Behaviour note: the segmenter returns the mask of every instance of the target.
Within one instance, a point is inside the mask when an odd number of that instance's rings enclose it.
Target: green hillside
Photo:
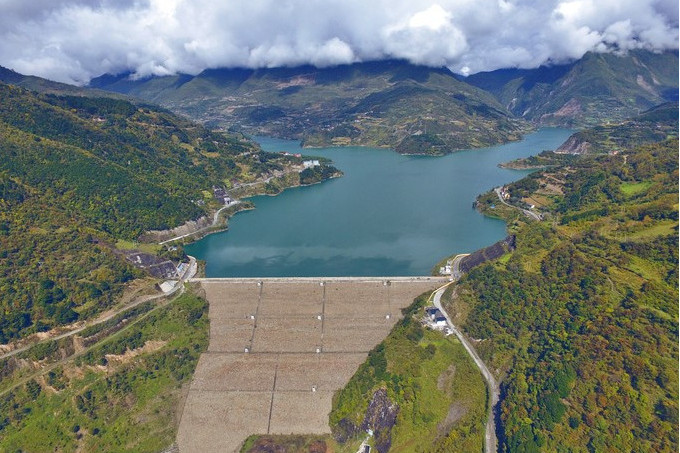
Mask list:
[[[211,193],[212,186],[230,187],[234,183],[249,183],[302,163],[300,158],[264,152],[237,136],[215,133],[161,109],[136,105],[124,100],[46,94],[40,95],[12,85],[0,84],[0,147],[3,158],[0,163],[0,308],[5,314],[0,320],[0,342],[89,317],[111,305],[127,282],[140,274],[119,257],[112,245],[122,239],[135,241],[144,231],[171,228],[209,213],[218,206]],[[303,177],[315,181],[329,176],[322,172],[318,175],[299,173],[297,185]]]
[[[91,86],[127,94],[157,103],[210,125],[225,128],[233,127],[249,133],[299,139],[307,146],[346,145],[387,146],[404,153],[445,154],[458,149],[492,145],[518,139],[528,129],[521,120],[517,120],[489,94],[457,79],[448,71],[415,66],[399,61],[388,61],[348,65],[324,69],[309,67],[250,70],[238,69],[207,70],[196,76],[180,75],[133,81],[123,75],[119,77],[106,76],[92,81]]]
[[[428,298],[426,294],[416,299],[412,305],[404,310],[405,318],[397,324],[388,337],[369,353],[368,361],[362,364],[346,386],[336,394],[329,418],[334,438],[342,444],[354,445],[366,438],[366,428],[374,431],[368,442],[379,452],[408,452],[419,451],[438,452],[457,451],[474,452],[483,450],[487,395],[482,376],[460,342],[453,335],[445,337],[442,333],[424,328],[421,323]]]
[[[473,270],[443,296],[448,312],[465,331],[486,363],[501,382],[498,435],[502,452],[577,452],[596,451],[673,452],[678,450],[678,310],[678,142],[676,138],[653,144],[622,149],[619,154],[574,158],[567,163],[532,175],[508,186],[511,204],[523,207],[535,202],[545,219],[539,222],[527,219],[520,210],[500,204],[494,191],[479,197],[481,211],[505,219],[516,236],[516,250],[491,263],[483,264]],[[426,300],[422,298],[406,311],[406,317],[374,351],[344,388],[336,396],[330,418],[334,438],[353,452],[369,426],[374,430],[370,443],[379,451],[481,451],[484,425],[484,399],[478,396],[483,381],[458,343],[422,327],[418,321]],[[442,394],[440,384],[447,369],[455,369],[453,393]],[[461,407],[475,407],[475,411],[449,425],[450,413]],[[373,420],[376,409],[384,415]]]
[[[618,155],[581,158],[530,176],[507,187],[514,205],[535,204],[548,220],[525,224],[520,212],[499,204],[495,192],[480,197],[479,205],[483,211],[506,219],[517,236],[517,250],[507,259],[475,269],[460,283],[459,296],[448,302],[452,313],[458,313],[469,336],[480,340],[479,353],[503,378],[500,414],[504,452],[551,452],[602,451],[669,452],[678,450],[678,310],[678,140],[672,140],[621,151]]]
[[[677,103],[666,103],[653,108],[630,120],[625,121],[619,124],[609,124],[580,131],[571,136],[566,142],[557,149],[557,153],[592,154],[599,154],[619,151],[623,149],[627,149],[644,144],[662,141],[668,138],[678,136],[678,118],[679,112]]]
[[[620,121],[636,115],[640,112],[669,100],[678,102],[678,52],[655,53],[639,50],[624,55],[587,53],[582,59],[568,65],[530,70],[503,70],[476,74],[464,79],[469,83],[493,93],[500,102],[516,115],[539,124],[575,127],[594,126],[609,121]]]
[[[579,131],[570,136],[556,151],[546,150],[537,155],[515,160],[501,165],[507,168],[526,169],[531,168],[538,169],[573,162],[580,156],[584,155],[605,154],[616,154],[623,150],[628,150],[641,145],[654,143],[671,138],[678,138],[678,119],[679,111],[677,103],[664,103],[649,110],[631,119],[620,123],[597,126]]]
[[[116,331],[108,339],[96,334],[86,335],[84,343],[77,346],[73,337],[57,342],[44,343],[42,348],[35,347],[22,357],[22,363],[34,363],[39,359],[45,369],[41,372],[31,371],[24,383],[7,376],[7,368],[11,361],[3,360],[0,400],[0,451],[18,452],[73,451],[117,452],[126,451],[158,453],[173,444],[178,424],[177,408],[182,403],[182,386],[190,381],[200,354],[207,348],[209,327],[206,301],[190,293],[178,297],[171,305],[145,306],[135,314],[117,319]],[[50,350],[49,357],[36,356]],[[76,356],[65,360],[61,357],[70,354]]]

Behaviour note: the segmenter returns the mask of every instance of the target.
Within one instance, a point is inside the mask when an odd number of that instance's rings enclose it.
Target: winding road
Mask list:
[[[464,335],[453,323],[450,317],[443,307],[441,302],[441,298],[447,287],[458,280],[461,275],[459,268],[460,260],[467,255],[462,254],[457,256],[453,259],[452,268],[454,271],[452,275],[453,281],[437,289],[434,293],[434,306],[439,309],[446,319],[449,327],[457,337],[480,370],[486,381],[489,393],[488,404],[488,417],[486,425],[485,440],[485,453],[497,453],[497,442],[494,409],[499,400],[500,392],[498,383],[486,365],[479,356],[474,347],[467,339]]]
[[[220,213],[227,209],[237,205],[242,202],[239,200],[235,200],[228,205],[224,206],[215,212],[213,216],[213,220],[211,224],[205,227],[199,229],[190,233],[185,234],[159,242],[159,245],[165,245],[165,244],[179,240],[199,234],[207,230],[214,228],[218,225]]]
[[[521,208],[517,206],[512,205],[506,202],[501,194],[501,188],[495,188],[494,190],[496,193],[500,202],[512,208],[521,210],[525,215],[534,219],[538,221],[542,221],[542,215],[535,212],[527,209]]]

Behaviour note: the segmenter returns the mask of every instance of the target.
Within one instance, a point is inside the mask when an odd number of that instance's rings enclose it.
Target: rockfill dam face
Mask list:
[[[300,434],[329,433],[328,418],[334,393],[345,385],[367,357],[369,351],[386,337],[396,322],[402,317],[401,310],[411,304],[418,295],[437,288],[449,280],[437,277],[393,277],[357,278],[237,279],[197,279],[209,302],[210,340],[208,351],[201,356],[182,412],[177,440],[180,452],[236,452],[250,434]]]

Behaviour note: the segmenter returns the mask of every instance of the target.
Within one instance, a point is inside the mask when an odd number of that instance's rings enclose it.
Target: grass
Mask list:
[[[443,447],[455,447],[456,451],[481,451],[483,443],[486,401],[486,389],[482,376],[460,342],[452,336],[444,337],[441,333],[427,330],[418,347],[424,348],[431,344],[436,347],[435,356],[421,363],[419,376],[415,378],[413,388],[417,390],[412,399],[413,408],[402,408],[393,432],[391,452],[406,452],[413,451],[418,447],[439,443]],[[457,412],[458,420],[446,420],[450,410]]]
[[[454,336],[445,337],[440,331],[433,331],[421,326],[419,319],[423,314],[422,308],[428,296],[424,293],[407,309],[405,319],[396,326],[385,340],[370,353],[368,361],[362,365],[344,389],[336,395],[330,418],[332,429],[342,431],[343,423],[350,422],[358,426],[364,418],[368,402],[377,389],[385,389],[391,402],[399,407],[395,425],[390,430],[380,429],[369,442],[374,443],[380,438],[391,437],[391,452],[425,451],[434,450],[448,451],[461,445],[473,446],[463,451],[482,450],[486,407],[486,388],[481,375],[461,344]],[[357,433],[352,440],[362,439],[362,433]]]
[[[512,255],[511,253],[506,253],[506,254],[502,256],[498,259],[498,263],[501,264],[505,265],[508,262]]]
[[[261,452],[267,451],[298,452],[306,452],[310,450],[310,447],[316,446],[317,448],[322,445],[326,447],[329,451],[336,453],[355,453],[359,445],[343,445],[339,444],[329,435],[254,435],[247,438],[240,450],[241,453],[247,453],[252,451]],[[271,446],[276,446],[275,449]],[[313,451],[319,451],[318,449]]]
[[[621,191],[626,197],[631,198],[639,194],[646,192],[653,183],[650,181],[641,181],[643,182],[627,183],[623,183],[619,186]]]
[[[641,224],[636,227],[635,226],[629,231],[618,231],[616,235],[620,238],[624,238],[626,240],[635,240],[652,239],[661,236],[676,235],[678,234],[677,225],[677,221],[671,220],[664,220],[662,221],[658,221],[651,225],[643,225]]]
[[[146,253],[155,254],[163,248],[160,245],[152,243],[140,243],[138,242],[121,239],[116,242],[116,247],[120,250],[138,250]]]

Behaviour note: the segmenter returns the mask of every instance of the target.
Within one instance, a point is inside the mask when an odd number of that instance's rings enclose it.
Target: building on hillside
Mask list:
[[[443,327],[447,326],[447,320],[446,318],[440,310],[437,310],[435,314],[433,319],[434,323],[435,326],[439,327]]]
[[[435,307],[426,307],[426,313],[431,323],[434,327],[447,327],[447,320],[443,313],[439,309]]]
[[[234,201],[229,195],[227,191],[223,188],[214,186],[212,187],[214,198],[225,204],[225,205],[229,205],[233,203]]]
[[[320,165],[320,161],[318,160],[304,160],[303,163],[304,168],[312,168]]]

